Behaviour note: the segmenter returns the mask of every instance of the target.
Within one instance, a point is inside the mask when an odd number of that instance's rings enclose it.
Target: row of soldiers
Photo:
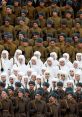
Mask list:
[[[64,92],[63,88],[63,84],[62,82],[58,82],[57,84],[57,88],[50,92],[48,90],[49,86],[50,85],[46,82],[43,83],[43,88],[39,88],[36,90],[34,90],[35,84],[33,81],[30,81],[29,84],[29,89],[19,88],[21,87],[21,83],[20,82],[16,82],[15,85],[15,90],[12,86],[8,86],[7,90],[6,88],[5,90],[4,85],[1,81],[0,84],[0,116],[3,117],[81,117],[82,115],[82,84],[81,82],[77,84],[76,92],[73,92],[73,89],[71,87],[67,87]]]
[[[0,54],[4,49],[7,50],[9,53],[9,57],[11,58],[13,57],[15,52],[17,48],[21,50],[23,55],[25,56],[26,62],[27,64],[28,62],[31,58],[33,56],[33,52],[38,51],[41,53],[41,59],[43,62],[46,61],[47,57],[49,57],[51,52],[56,52],[58,56],[58,58],[62,57],[62,54],[67,53],[70,55],[70,60],[73,62],[75,59],[75,54],[78,53],[82,52],[82,40],[76,32],[71,39],[71,37],[66,37],[65,33],[61,33],[58,37],[58,38],[49,37],[51,36],[49,35],[47,36],[47,40],[43,41],[43,38],[41,38],[39,33],[37,32],[36,31],[33,35],[33,38],[31,39],[30,40],[24,37],[25,35],[25,33],[24,32],[20,32],[18,36],[19,36],[20,41],[17,40],[13,41],[13,35],[11,33],[5,32],[4,35],[4,39],[0,41]]]
[[[82,37],[82,10],[80,9],[77,14],[77,16],[74,20],[74,12],[71,6],[71,1],[67,1],[66,4],[67,5],[63,8],[58,7],[57,5],[57,1],[55,0],[52,1],[52,5],[50,7],[46,8],[45,5],[44,0],[41,0],[40,2],[40,6],[39,6],[35,8],[32,5],[32,1],[30,0],[28,1],[27,5],[22,8],[18,7],[19,3],[18,1],[14,1],[16,2],[15,4],[17,8],[14,8],[15,11],[16,9],[16,13],[13,13],[13,7],[10,5],[5,5],[8,3],[4,0],[3,2],[2,0],[2,6],[0,20],[1,20],[0,25],[1,25],[0,29],[1,37],[4,33],[5,32],[11,32],[16,40],[17,34],[21,31],[22,31],[26,32],[28,37],[31,38],[32,38],[32,34],[33,32],[37,32],[42,33],[43,38],[47,33],[52,33],[52,36],[55,37],[62,32],[66,33],[66,35],[70,37],[74,32],[79,33],[80,37]],[[65,12],[63,16],[62,15],[61,11]]]

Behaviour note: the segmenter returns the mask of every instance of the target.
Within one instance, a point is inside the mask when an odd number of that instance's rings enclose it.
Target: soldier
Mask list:
[[[20,88],[19,88],[18,92],[17,103],[18,108],[16,113],[15,116],[17,117],[21,116],[19,117],[28,117],[28,104],[29,100],[27,100],[24,96],[24,89]],[[22,107],[22,108],[21,109],[21,107]]]
[[[59,11],[59,15],[60,13],[60,7],[57,5],[58,1],[59,0],[52,0],[51,6],[48,7],[48,13],[50,17],[51,17],[54,10],[55,10]]]
[[[33,48],[34,53],[35,51],[39,51],[41,54],[41,60],[44,61],[45,61],[47,57],[46,49],[47,48],[43,47],[43,39],[42,38],[38,38],[35,43],[35,46]]]
[[[35,16],[35,9],[32,5],[32,0],[28,0],[27,3],[27,5],[22,7],[22,8],[27,10],[28,12],[28,18],[32,20],[34,20]]]
[[[58,35],[58,40],[57,45],[60,49],[61,50],[61,54],[63,54],[65,50],[65,42],[66,34],[64,33],[62,33]]]
[[[56,91],[59,97],[59,100],[62,100],[64,98],[65,94],[64,90],[63,89],[63,84],[60,80],[58,83],[57,81],[57,90]]]
[[[2,117],[10,117],[8,116],[14,117],[14,114],[12,102],[8,97],[8,93],[7,89],[4,89],[1,94],[1,98],[2,110]]]
[[[33,81],[29,81],[29,92],[30,96],[29,94],[31,100],[33,100],[35,97],[35,89],[34,91],[35,86],[35,82]]]
[[[27,38],[23,38],[21,41],[21,45],[18,47],[23,53],[24,56],[25,54],[26,62],[27,64],[28,62],[32,56],[33,54],[33,50],[31,46],[29,46],[28,41],[28,39]]]
[[[69,37],[71,36],[71,32],[70,28],[67,27],[67,23],[66,19],[62,19],[61,22],[61,26],[58,30],[57,28],[57,34],[64,33]]]
[[[14,0],[14,13],[16,17],[20,16],[21,7],[20,4],[20,0]]]
[[[42,90],[37,90],[35,95],[35,99],[30,102],[29,105],[29,113],[30,117],[45,117],[46,116],[47,108],[46,110],[46,105],[45,101],[42,100],[42,96],[43,94]]]
[[[77,117],[77,103],[74,98],[74,93],[73,92],[69,90],[69,91],[66,92],[66,99],[68,107],[68,113],[66,113],[66,116],[69,117]]]
[[[13,57],[14,54],[17,47],[16,46],[13,42],[13,37],[12,33],[8,33],[7,37],[6,42],[4,41],[3,45],[4,43],[4,48],[8,51],[10,56],[9,55],[10,58]]]
[[[81,36],[79,37],[82,37],[82,33],[81,22],[80,21],[76,21],[75,24],[75,25],[72,29],[71,31],[73,35],[73,33],[77,33]]]
[[[15,84],[14,96],[17,97],[18,95],[18,91],[21,86],[21,83],[18,81],[16,81]]]
[[[15,28],[15,33],[17,34],[21,31],[26,32],[28,35],[29,28],[26,24],[25,22],[25,18],[24,17],[20,17],[19,19],[18,17],[19,25],[16,25]]]
[[[47,46],[47,52],[48,56],[51,52],[56,52],[59,59],[61,56],[61,52],[60,48],[56,46],[56,42],[55,41],[57,40],[53,39],[50,41],[48,48]]]
[[[39,6],[35,8],[36,17],[36,19],[39,13],[40,12],[44,13],[44,17],[47,18],[48,14],[47,13],[47,7],[46,9],[44,0],[39,0]]]
[[[56,37],[56,31],[53,27],[53,21],[52,20],[48,20],[47,23],[47,27],[43,28],[42,32],[44,37],[44,35],[47,35],[47,33],[50,33],[54,36],[52,37]]]
[[[40,12],[38,15],[38,19],[37,19],[39,26],[39,27],[44,28],[46,25],[46,19],[44,18],[44,14]]]
[[[4,23],[5,24],[0,27],[0,33],[3,34],[5,33],[3,32],[9,32],[13,34],[13,37],[15,33],[14,28],[10,23],[10,20],[12,20],[8,17],[6,17]]]
[[[78,13],[78,17],[74,20],[77,22],[78,20],[81,24],[81,28],[82,26],[82,11],[79,11]]]
[[[48,103],[49,91],[48,92],[49,84],[48,82],[44,82],[43,85],[43,93],[44,91],[43,96],[43,100],[47,102]]]
[[[49,97],[49,103],[47,105],[47,117],[58,117],[59,113],[59,108],[58,99],[58,95],[56,93],[52,92]]]
[[[9,17],[11,20],[12,18],[11,23],[13,26],[15,22],[15,15],[13,13],[13,9],[14,11],[13,6],[9,5],[6,5],[7,2],[5,1],[6,2],[2,1],[2,17],[4,22],[5,17]]]
[[[73,15],[72,11],[66,11],[65,16],[66,21],[67,23],[67,27],[71,29],[74,25],[74,20],[72,16],[73,16]]]
[[[60,28],[61,23],[61,19],[59,15],[59,11],[54,9],[52,13],[51,17],[48,18],[53,21],[54,28],[58,29],[59,28]]]

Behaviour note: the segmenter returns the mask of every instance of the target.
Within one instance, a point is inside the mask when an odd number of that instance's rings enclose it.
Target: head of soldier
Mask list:
[[[28,0],[27,4],[28,6],[32,6],[32,0]]]
[[[80,82],[76,84],[76,91],[79,92],[82,90],[82,83]]]
[[[66,41],[65,40],[65,35],[64,34],[60,34],[58,38],[60,42]]]
[[[54,92],[51,92],[50,96],[49,97],[49,102],[52,103],[56,104],[57,102],[58,95]]]
[[[13,96],[14,94],[14,87],[13,86],[9,86],[8,88],[8,92],[9,96]]]
[[[36,89],[35,98],[38,102],[39,101],[41,100],[43,95],[43,91],[38,89],[37,91]]]
[[[21,98],[24,96],[24,89],[20,88],[19,87],[18,93],[18,97]]]
[[[20,0],[14,0],[14,6],[17,7],[19,6],[20,2]]]
[[[29,45],[28,38],[22,38],[21,41],[21,46],[27,47]]]
[[[43,14],[42,12],[38,14],[38,18],[41,20],[44,19],[44,12]]]
[[[48,82],[44,82],[43,85],[44,92],[45,91],[47,91],[50,85]]]
[[[57,44],[56,43],[55,39],[52,38],[49,43],[50,46],[53,47]]]
[[[44,0],[40,0],[40,7],[44,7],[45,3]]]
[[[29,81],[29,88],[30,90],[34,90],[35,86],[35,82],[33,81]]]
[[[35,21],[33,23],[33,28],[37,29],[38,27],[38,23],[39,22]]]
[[[39,47],[43,46],[43,38],[38,38],[37,40],[36,38],[35,45]]]
[[[8,98],[8,90],[7,89],[3,89],[1,95],[2,98],[4,99]]]
[[[65,15],[66,18],[69,19],[73,16],[72,15],[71,11],[67,11]]]
[[[12,6],[10,5],[9,4],[6,8],[6,13],[8,14],[12,14]]]
[[[76,21],[78,22],[75,22],[75,26],[78,30],[81,26],[81,25],[80,21]]]

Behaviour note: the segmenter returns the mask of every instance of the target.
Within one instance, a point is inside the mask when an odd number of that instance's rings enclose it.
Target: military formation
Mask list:
[[[82,0],[0,0],[0,117],[82,117]]]

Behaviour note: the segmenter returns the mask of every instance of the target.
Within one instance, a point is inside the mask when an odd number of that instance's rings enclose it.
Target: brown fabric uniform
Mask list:
[[[76,28],[75,26],[73,29],[72,27],[72,34],[74,33],[78,33],[77,32],[81,35],[79,36],[82,37],[82,28],[81,27],[77,29]]]
[[[22,97],[24,98],[21,98],[17,97],[17,101],[18,109],[15,115],[15,117],[29,117],[28,114],[28,101],[30,101],[25,99],[27,98]]]
[[[40,101],[34,100],[32,100],[29,104],[29,111],[30,117],[45,117],[46,115],[46,110],[47,112],[46,108],[46,104],[45,101],[41,100]]]
[[[51,16],[53,17],[48,18],[53,21],[53,24],[56,29],[59,29],[61,25],[61,18],[59,16],[55,17]]]
[[[2,106],[2,116],[0,117],[14,117],[13,106],[12,107],[12,102],[8,97],[7,99],[3,99],[1,100]]]
[[[47,106],[47,117],[58,117],[59,108],[57,104],[52,104],[48,103]]]
[[[35,18],[35,8],[32,6],[26,5],[28,6],[23,6],[22,9],[26,9],[28,12],[28,18],[32,20]]]

